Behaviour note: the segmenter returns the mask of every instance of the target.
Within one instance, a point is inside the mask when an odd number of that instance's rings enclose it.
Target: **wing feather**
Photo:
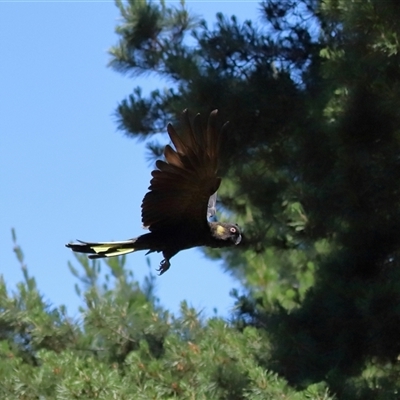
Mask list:
[[[157,169],[152,172],[152,178],[150,182],[149,191],[145,196],[142,203],[142,224],[153,232],[173,226],[190,223],[193,228],[203,229],[207,222],[207,215],[209,199],[218,189],[221,179],[217,176],[220,133],[217,127],[217,110],[213,111],[210,115],[206,129],[202,125],[200,115],[196,115],[191,125],[187,109],[182,115],[182,128],[179,135],[170,123],[167,128],[168,134],[175,149],[168,144],[164,149],[165,161],[157,160],[156,165]]]

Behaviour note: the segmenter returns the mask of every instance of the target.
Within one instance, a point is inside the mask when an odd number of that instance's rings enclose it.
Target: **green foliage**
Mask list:
[[[205,22],[189,15],[183,2],[177,7],[146,1],[116,1],[123,19],[116,30],[120,40],[110,51],[112,68],[132,75],[152,73],[162,77],[169,87],[144,97],[138,87],[116,109],[120,127],[128,136],[150,139],[152,134],[164,131],[167,122],[177,123],[184,107],[205,115],[219,107],[222,122],[230,119],[230,129],[223,141],[221,160],[221,219],[234,219],[245,229],[242,248],[206,251],[210,257],[224,258],[226,269],[243,283],[243,291],[232,293],[237,299],[236,311],[229,323],[218,318],[206,320],[183,302],[180,316],[174,316],[162,308],[154,294],[154,276],[139,285],[125,268],[123,258],[103,264],[78,257],[81,268],[69,267],[80,283],[75,287],[84,302],[81,321],[70,321],[63,308],[53,309],[42,301],[34,279],[29,276],[20,247],[14,246],[25,279],[11,295],[0,281],[0,393],[2,398],[275,399],[395,399],[399,398],[400,310],[399,236],[400,152],[400,52],[400,7],[396,1],[308,0],[266,0],[261,3],[263,23],[258,26],[219,14],[212,29]],[[161,155],[158,144],[147,142],[156,155]]]
[[[313,385],[301,392],[291,389],[284,379],[260,366],[258,362],[258,354],[269,351],[267,343],[261,332],[250,326],[241,331],[219,318],[205,320],[193,309],[182,303],[180,316],[176,317],[163,310],[157,303],[147,281],[143,290],[124,267],[124,259],[115,259],[106,266],[111,275],[106,278],[108,284],[102,285],[101,269],[104,265],[94,262],[90,266],[86,258],[76,257],[84,272],[79,277],[84,303],[81,321],[71,321],[61,309],[53,310],[43,303],[33,278],[29,277],[20,247],[16,245],[25,279],[18,287],[18,292],[13,295],[9,294],[3,281],[0,282],[0,372],[1,376],[0,395],[1,399],[79,399],[273,399],[283,396],[287,399],[331,399],[325,385]]]
[[[159,74],[172,84],[166,92],[155,91],[145,100],[137,89],[117,110],[121,128],[127,135],[147,137],[161,129],[169,119],[174,122],[183,108],[206,114],[215,107],[221,109],[221,121],[231,120],[229,134],[224,138],[221,170],[224,180],[220,191],[222,218],[236,219],[246,232],[242,249],[207,252],[211,257],[224,257],[227,270],[242,281],[245,295],[238,293],[236,323],[239,328],[254,326],[267,334],[270,351],[259,355],[260,364],[273,369],[301,388],[325,380],[339,397],[352,399],[395,398],[400,384],[397,377],[400,327],[399,301],[400,283],[398,254],[400,247],[398,228],[400,222],[399,201],[400,186],[399,141],[399,64],[400,7],[396,1],[307,0],[295,1],[264,0],[261,5],[264,22],[258,28],[249,21],[239,23],[235,17],[229,19],[219,14],[215,25],[211,29],[202,21],[180,26],[180,34],[175,38],[169,29],[171,17],[185,11],[150,2],[146,6],[157,16],[158,31],[147,37],[147,50],[126,37],[127,32],[133,36],[141,23],[134,15],[134,0],[123,7],[124,26],[130,28],[120,36],[126,51],[123,56],[111,50],[113,68],[134,74],[143,72],[136,61],[141,60],[146,70]]]

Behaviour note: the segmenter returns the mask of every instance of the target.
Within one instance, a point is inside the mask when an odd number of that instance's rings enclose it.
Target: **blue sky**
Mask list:
[[[92,241],[123,240],[142,234],[140,211],[140,204],[149,184],[151,167],[146,159],[144,143],[129,139],[117,130],[113,114],[117,104],[138,86],[146,93],[155,88],[163,88],[166,84],[154,78],[131,78],[118,74],[106,66],[109,60],[107,51],[117,40],[114,30],[119,17],[118,10],[112,1],[13,1],[0,1],[0,46],[2,58],[0,65],[0,173],[1,195],[0,206],[0,270],[10,291],[14,291],[16,283],[22,280],[22,274],[12,249],[11,228],[15,228],[30,274],[35,277],[44,299],[54,306],[65,304],[71,316],[77,316],[77,309],[81,303],[74,290],[75,279],[67,267],[68,260],[79,267],[71,251],[64,247],[65,242],[77,239]],[[180,253],[173,258],[171,270],[156,279],[156,293],[162,305],[174,312],[178,310],[182,299],[211,316],[214,306],[220,315],[227,315],[234,302],[229,293],[232,288],[240,288],[240,284],[223,271],[221,262],[207,260],[200,250],[192,249]],[[247,19],[258,20],[258,2],[200,1],[187,1],[188,8],[212,24],[218,11],[237,16],[240,21]],[[127,268],[132,269],[140,282],[149,271],[143,251],[127,256]],[[152,270],[158,267],[162,257],[158,254],[150,256]]]

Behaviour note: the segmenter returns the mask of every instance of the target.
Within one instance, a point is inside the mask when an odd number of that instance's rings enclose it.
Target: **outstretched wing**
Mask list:
[[[162,230],[169,227],[176,227],[185,224],[195,228],[203,229],[207,222],[207,213],[209,199],[217,190],[220,185],[221,179],[217,176],[220,133],[217,127],[217,109],[210,113],[206,130],[202,127],[199,113],[195,118],[192,125],[190,120],[186,109],[183,113],[182,133],[178,135],[170,123],[167,129],[175,150],[169,145],[164,148],[165,161],[158,160],[156,163],[157,169],[153,171],[148,193],[144,197],[142,204],[142,224],[152,231]]]

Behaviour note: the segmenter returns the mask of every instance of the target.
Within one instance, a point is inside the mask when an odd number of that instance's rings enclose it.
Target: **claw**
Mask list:
[[[161,261],[160,266],[157,270],[159,272],[159,276],[160,276],[164,273],[169,269],[171,264],[170,263],[168,259],[165,259]]]

